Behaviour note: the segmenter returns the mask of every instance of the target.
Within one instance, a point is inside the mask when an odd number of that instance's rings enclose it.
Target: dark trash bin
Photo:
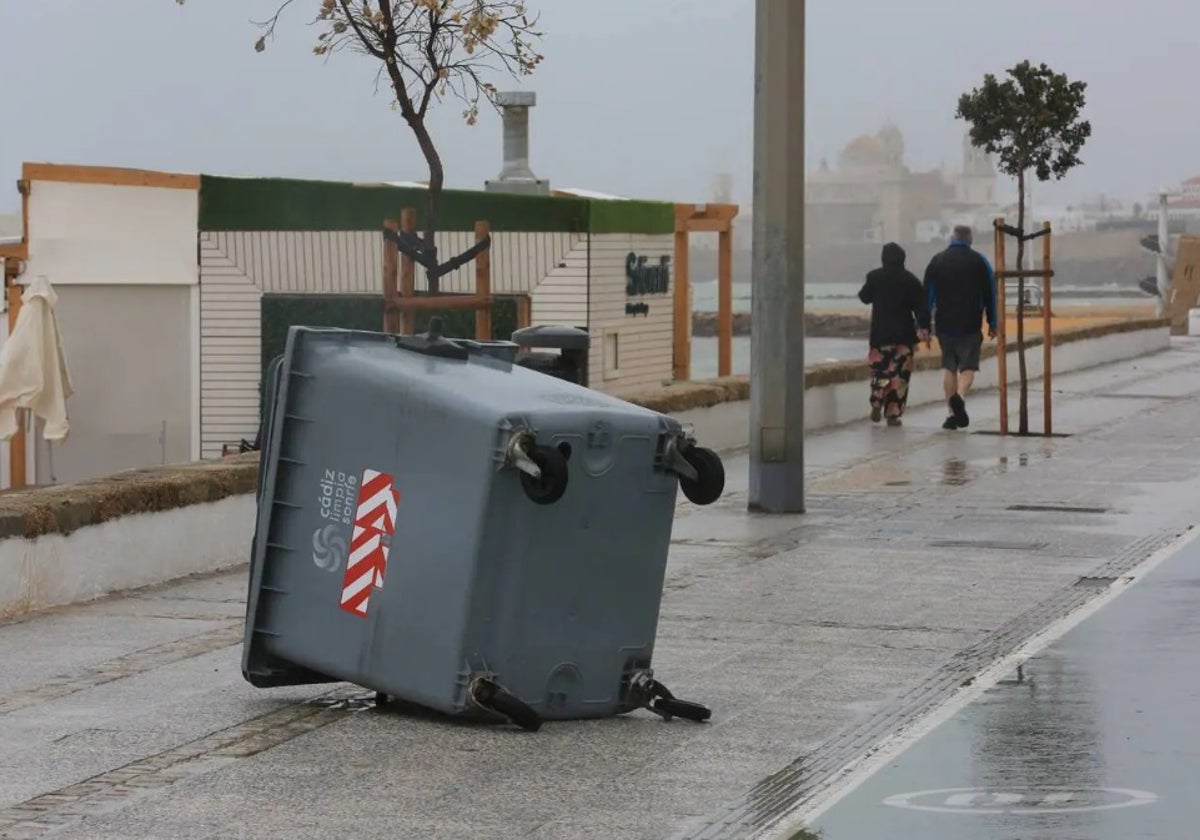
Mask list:
[[[588,385],[588,359],[591,336],[584,330],[567,326],[540,325],[515,330],[510,338],[519,348],[516,364],[584,386]],[[537,352],[544,349],[557,349],[559,353]]]

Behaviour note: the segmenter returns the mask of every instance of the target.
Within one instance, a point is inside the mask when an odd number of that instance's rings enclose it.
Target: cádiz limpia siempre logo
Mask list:
[[[366,617],[372,590],[382,588],[400,497],[392,475],[365,468],[359,476],[326,469],[320,483],[319,504],[320,516],[328,522],[313,532],[313,562],[322,570],[332,572],[344,570],[339,604],[341,609],[360,617]],[[350,531],[349,544],[346,537],[347,527]]]
[[[312,542],[314,563],[322,570],[332,572],[342,567],[345,561],[347,553],[347,542],[336,524],[332,523],[314,531]]]

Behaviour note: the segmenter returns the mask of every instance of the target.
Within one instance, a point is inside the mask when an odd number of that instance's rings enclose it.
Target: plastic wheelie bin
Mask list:
[[[501,719],[535,730],[543,720],[603,717],[645,708],[664,716],[707,720],[707,708],[677,699],[654,677],[651,664],[678,486],[700,505],[716,501],[725,486],[722,462],[669,416],[513,364],[516,344],[445,339],[433,328],[429,334],[406,337],[341,329],[290,328],[284,356],[271,366],[266,389],[256,527],[252,550],[242,666],[245,678],[258,688],[344,680],[448,715]]]

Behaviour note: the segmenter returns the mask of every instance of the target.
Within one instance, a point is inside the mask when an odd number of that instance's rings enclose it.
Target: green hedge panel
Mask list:
[[[427,194],[424,189],[288,179],[245,179],[202,175],[201,180],[198,227],[203,231],[268,231],[369,230],[379,228],[385,218],[398,218],[401,208],[411,207],[418,212],[418,227],[423,224]],[[443,193],[440,228],[449,231],[472,231],[476,221],[487,220],[496,232],[569,232],[657,234],[674,232],[674,205],[665,202],[592,200],[563,196],[533,196],[477,191],[448,190]]]
[[[638,201],[613,201],[591,200],[589,204],[589,232],[593,234],[631,233],[649,235],[670,234],[674,233],[675,217],[674,205],[662,202]]]
[[[418,229],[424,222],[428,192],[422,189],[283,179],[234,179],[202,175],[200,193],[199,230],[208,231],[370,230],[380,228],[385,218],[397,218],[402,208],[414,208],[418,215]],[[448,190],[443,193],[439,228],[448,231],[473,231],[476,221],[487,220],[496,232],[567,232],[583,230],[586,223],[586,202],[576,199]]]

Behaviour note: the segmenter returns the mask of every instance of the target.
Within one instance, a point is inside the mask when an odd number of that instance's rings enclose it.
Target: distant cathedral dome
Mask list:
[[[862,135],[850,141],[843,149],[839,157],[839,168],[847,170],[895,170],[903,167],[904,145],[903,135],[897,127],[889,120],[876,135]]]
[[[849,142],[843,149],[839,156],[839,168],[846,169],[870,168],[880,165],[884,160],[884,147],[879,138],[867,135],[862,135]]]

